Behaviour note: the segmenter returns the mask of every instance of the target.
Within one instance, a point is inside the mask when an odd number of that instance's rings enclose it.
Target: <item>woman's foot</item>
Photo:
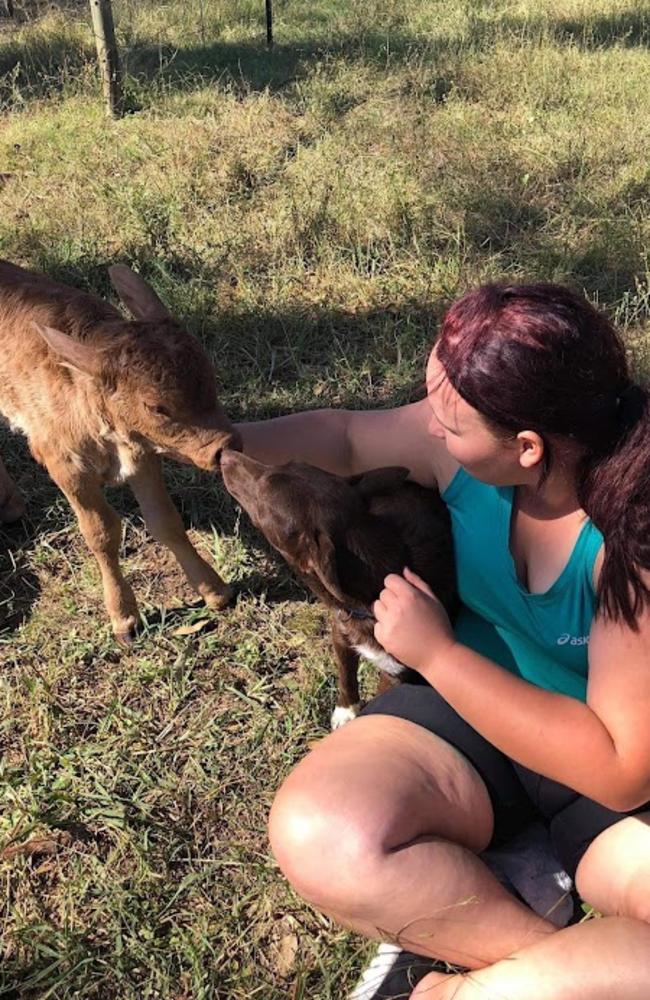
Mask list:
[[[347,1000],[408,1000],[411,996],[415,996],[414,989],[420,981],[424,982],[424,976],[428,979],[433,969],[446,969],[446,964],[437,960],[406,951],[393,944],[381,943],[373,958],[365,969],[359,982]],[[442,973],[441,980],[456,978]]]

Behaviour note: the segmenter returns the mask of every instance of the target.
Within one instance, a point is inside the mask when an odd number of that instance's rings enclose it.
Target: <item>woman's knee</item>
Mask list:
[[[371,901],[373,891],[382,886],[385,861],[401,848],[423,836],[436,836],[479,851],[489,839],[492,820],[487,795],[474,794],[475,780],[455,750],[425,732],[421,740],[416,727],[397,720],[377,716],[358,720],[325,738],[291,773],[278,792],[271,811],[269,830],[272,849],[281,869],[298,892],[311,902],[331,910],[344,906],[351,895],[361,903]]]
[[[650,814],[625,818],[599,835],[590,846],[581,861],[576,874],[576,887],[581,897],[596,909],[606,915],[630,917],[650,924]]]
[[[331,788],[319,786],[317,775],[312,782],[308,776],[293,773],[276,794],[269,818],[269,837],[273,853],[282,871],[299,894],[313,904],[326,909],[342,906],[351,898],[358,898],[363,886],[375,884],[383,852],[381,824],[368,822],[368,815],[356,806],[354,793],[345,798],[332,793]]]

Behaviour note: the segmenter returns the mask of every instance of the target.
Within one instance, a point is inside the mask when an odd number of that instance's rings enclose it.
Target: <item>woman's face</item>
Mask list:
[[[515,485],[528,481],[529,477],[522,468],[519,460],[520,446],[515,435],[510,440],[497,436],[487,424],[479,412],[472,407],[461,397],[448,380],[434,349],[431,353],[427,367],[426,379],[428,399],[431,409],[431,418],[428,429],[430,434],[444,441],[449,454],[473,476],[481,481],[494,485]]]

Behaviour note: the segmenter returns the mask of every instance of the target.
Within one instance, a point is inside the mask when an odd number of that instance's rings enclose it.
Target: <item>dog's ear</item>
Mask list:
[[[349,484],[356,488],[362,497],[391,493],[401,487],[408,477],[410,471],[404,467],[386,467],[368,471],[348,478]]]
[[[317,531],[309,535],[305,534],[298,548],[300,556],[296,563],[299,570],[307,575],[315,576],[327,592],[340,601],[344,603],[349,599],[342,590],[337,567],[336,552],[335,546],[329,535],[322,531]]]

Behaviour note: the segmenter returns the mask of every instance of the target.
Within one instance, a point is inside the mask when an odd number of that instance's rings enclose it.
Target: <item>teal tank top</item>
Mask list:
[[[603,543],[603,536],[589,519],[585,521],[570,557],[560,576],[546,592],[532,595],[519,583],[509,546],[509,540],[514,488],[491,486],[473,478],[461,466],[442,496],[451,514],[458,585],[462,605],[455,626],[457,640],[539,687],[586,701],[589,635],[595,611],[593,568],[596,556]]]

